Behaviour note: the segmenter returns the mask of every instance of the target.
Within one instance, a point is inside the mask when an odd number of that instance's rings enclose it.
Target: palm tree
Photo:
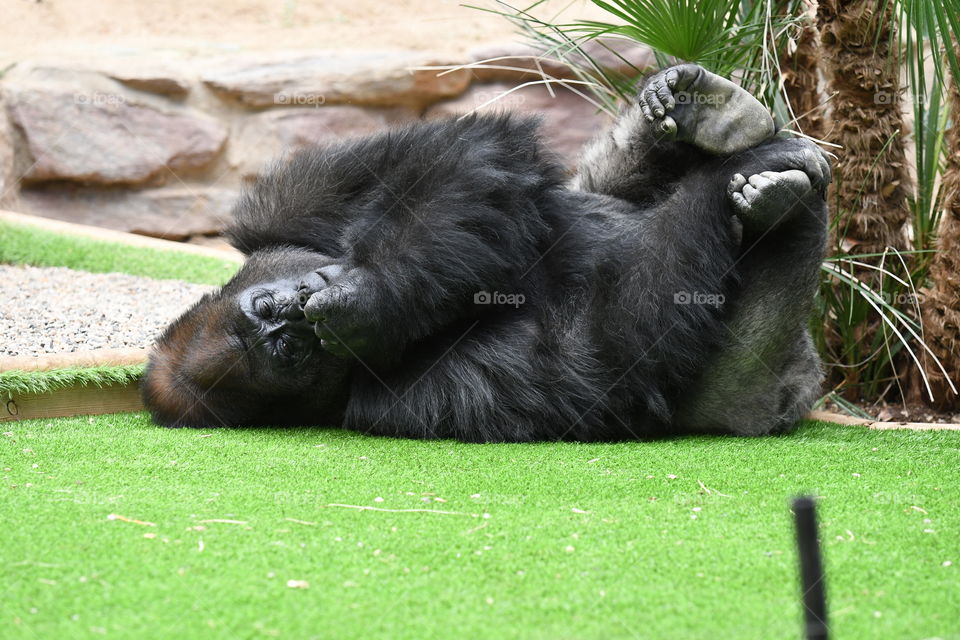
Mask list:
[[[795,28],[795,35],[788,43],[787,49],[780,61],[780,73],[784,88],[795,123],[791,125],[806,135],[816,138],[821,138],[823,134],[823,106],[819,86],[820,34],[816,21],[817,9],[817,0],[797,0],[786,7],[788,15],[797,15],[799,20]]]
[[[936,253],[930,268],[931,287],[926,293],[923,303],[923,319],[928,344],[944,366],[949,376],[956,380],[960,377],[960,79],[953,75],[949,98],[950,113],[953,121],[952,127],[945,133],[946,162],[942,175],[943,217],[940,224]],[[948,381],[939,367],[935,366],[931,358],[926,358],[927,373],[934,390],[934,404],[940,408],[956,408],[960,403],[956,394],[952,393]],[[956,46],[956,56],[960,59],[960,46]]]
[[[824,134],[828,141],[841,145],[836,163],[832,205],[839,220],[838,235],[858,254],[882,253],[889,248],[904,250],[908,245],[905,229],[910,213],[907,200],[911,183],[904,148],[904,120],[901,109],[901,89],[893,3],[876,0],[820,0],[817,14],[821,35],[821,59],[830,92],[835,94],[831,102],[832,124]]]

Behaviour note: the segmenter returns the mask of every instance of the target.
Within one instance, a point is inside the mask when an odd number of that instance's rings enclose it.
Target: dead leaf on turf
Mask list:
[[[316,526],[317,522],[312,522],[300,520],[292,518],[285,518],[286,521],[288,521],[299,524],[303,525],[312,526]]]
[[[156,526],[156,524],[151,522],[134,519],[130,518],[117,514],[110,513],[107,517],[108,520],[116,520],[140,525],[145,526]]]

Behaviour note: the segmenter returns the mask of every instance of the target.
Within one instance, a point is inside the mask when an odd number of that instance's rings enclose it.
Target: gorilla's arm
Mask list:
[[[328,148],[305,150],[261,177],[237,209],[237,222],[231,233],[236,245],[246,250],[279,244],[305,247],[331,257],[305,276],[300,291],[303,309],[327,350],[342,356],[388,359],[398,356],[404,345],[474,312],[472,296],[481,291],[517,292],[523,272],[539,258],[548,227],[543,218],[543,198],[563,183],[562,173],[550,157],[541,150],[535,121],[503,115],[429,122]]]

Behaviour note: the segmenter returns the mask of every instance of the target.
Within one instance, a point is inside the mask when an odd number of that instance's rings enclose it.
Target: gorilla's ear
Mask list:
[[[249,373],[243,354],[229,339],[232,299],[217,292],[207,295],[167,328],[154,347],[140,386],[144,404],[159,424],[175,427],[187,426],[202,427],[235,425],[253,399],[241,387]]]

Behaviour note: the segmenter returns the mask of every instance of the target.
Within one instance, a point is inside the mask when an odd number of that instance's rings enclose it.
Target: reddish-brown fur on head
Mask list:
[[[141,383],[141,393],[155,420],[167,426],[218,426],[243,423],[242,411],[246,407],[253,411],[251,391],[244,382],[251,379],[251,371],[243,350],[230,336],[228,328],[234,320],[235,306],[230,298],[219,292],[207,295],[167,328],[154,347],[146,372]]]

